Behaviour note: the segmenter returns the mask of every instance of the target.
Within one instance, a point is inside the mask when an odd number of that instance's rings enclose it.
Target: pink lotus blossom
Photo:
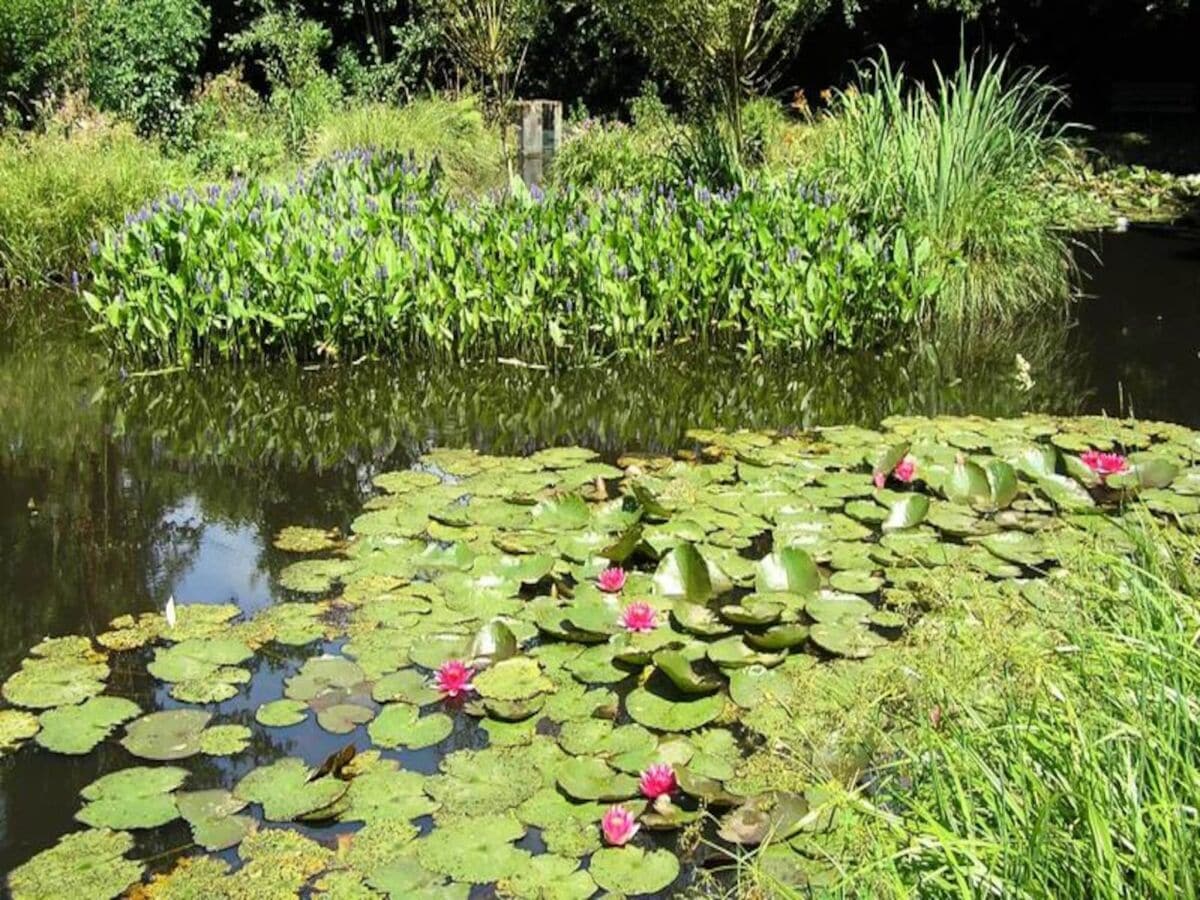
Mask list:
[[[649,799],[656,799],[661,796],[668,795],[676,789],[677,785],[676,775],[671,765],[667,764],[652,764],[641,775],[639,785],[642,794]]]
[[[874,474],[873,479],[874,484],[877,489],[883,489],[886,483],[887,477],[886,473],[878,472]]]
[[[626,574],[622,568],[618,566],[615,566],[604,569],[600,574],[597,580],[599,590],[609,593],[619,593],[623,588],[626,581]]]
[[[438,669],[436,675],[436,688],[444,697],[455,698],[474,689],[471,680],[475,673],[473,669],[460,660],[448,660]]]
[[[1095,450],[1090,450],[1080,455],[1082,463],[1102,478],[1128,470],[1128,461],[1123,455],[1116,453],[1106,453]]]
[[[622,846],[628,843],[636,834],[640,828],[633,814],[623,806],[618,805],[610,808],[603,816],[601,824],[604,837],[607,843],[616,846]]]
[[[621,625],[630,632],[643,633],[653,631],[657,626],[657,614],[654,608],[647,603],[638,601],[630,604],[622,611],[620,619]]]

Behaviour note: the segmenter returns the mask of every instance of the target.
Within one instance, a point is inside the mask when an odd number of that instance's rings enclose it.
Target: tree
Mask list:
[[[808,29],[829,8],[829,0],[631,0],[598,0],[612,21],[648,56],[652,63],[698,101],[717,104],[731,127],[737,153],[743,146],[742,109],[746,97],[769,86],[780,64]]]
[[[544,15],[544,0],[426,0],[426,6],[441,30],[446,48],[456,65],[475,76],[484,93],[489,115],[496,121],[506,124],[508,111],[520,77],[526,51]]]

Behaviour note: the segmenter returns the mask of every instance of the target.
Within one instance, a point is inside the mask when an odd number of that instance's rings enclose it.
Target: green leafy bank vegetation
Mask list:
[[[463,898],[484,885],[515,897],[665,894],[718,892],[730,883],[743,896],[1176,896],[1193,888],[1197,785],[1195,535],[1200,519],[1200,435],[1177,425],[1031,415],[1018,420],[894,417],[877,429],[838,426],[796,433],[694,430],[681,456],[623,455],[612,465],[583,447],[552,447],[518,457],[433,448],[409,468],[383,473],[348,531],[292,524],[274,534],[276,584],[290,599],[244,617],[236,604],[190,604],[116,619],[93,635],[57,635],[39,642],[0,686],[0,752],[105,759],[73,811],[81,827],[12,869],[6,883],[16,900],[39,897],[65,882],[85,896],[299,896],[316,890],[405,896],[430,890]],[[187,824],[195,846],[148,861],[131,836]],[[318,766],[293,748],[328,735],[350,745]],[[115,671],[158,685],[174,702],[156,710]],[[433,751],[437,771],[400,765],[408,751]],[[208,757],[232,759],[199,785],[192,766]]]
[[[494,199],[455,200],[432,175],[395,153],[358,152],[318,165],[284,188],[253,181],[171,196],[141,210],[97,246],[86,296],[100,332],[117,348],[145,358],[181,361],[284,355],[299,358],[401,349],[519,353],[541,358],[651,349],[682,339],[767,348],[848,345],[880,338],[890,326],[913,321],[937,285],[925,272],[928,244],[859,228],[851,212],[814,186],[773,183],[721,191],[667,186],[602,194],[574,191],[505,192]]]

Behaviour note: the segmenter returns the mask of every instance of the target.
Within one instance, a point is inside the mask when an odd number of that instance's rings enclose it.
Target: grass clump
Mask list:
[[[861,228],[832,196],[801,185],[767,186],[713,193],[699,187],[679,194],[669,191],[510,193],[460,203],[429,174],[396,154],[363,151],[324,161],[284,188],[257,181],[170,197],[129,217],[127,225],[106,235],[93,262],[94,283],[85,295],[99,329],[119,351],[162,360],[312,356],[415,348],[456,353],[502,351],[542,357],[646,350],[682,339],[740,344],[752,349],[868,342],[915,316],[934,286],[923,272],[928,248],[899,232],[886,238]]]
[[[68,276],[74,268],[82,268],[88,243],[105,226],[120,220],[125,213],[183,179],[185,167],[166,158],[153,144],[136,136],[128,125],[111,125],[99,120],[67,129],[55,125],[45,132],[0,134],[0,285],[30,285]]]
[[[860,70],[859,85],[839,94],[818,167],[878,224],[895,223],[932,241],[944,275],[936,312],[958,320],[981,315],[1007,319],[1069,296],[1072,267],[1069,236],[1059,231],[1054,208],[1044,201],[1048,182],[1066,154],[1063,127],[1055,122],[1066,98],[1033,70],[1012,71],[1006,59],[964,60],[950,77],[938,72],[932,89],[915,83],[892,67],[886,55]]]
[[[927,586],[936,609],[928,610],[899,653],[872,671],[865,666],[851,682],[833,668],[804,673],[821,702],[796,723],[779,722],[772,751],[752,759],[750,773],[771,782],[825,783],[836,829],[792,838],[793,847],[808,854],[830,896],[953,898],[1168,898],[1198,895],[1200,879],[1193,860],[1200,836],[1200,604],[1196,540],[1132,516],[1128,538],[1102,541],[1076,551],[1064,577],[1050,578],[1045,592],[993,588],[975,595],[955,576]],[[786,897],[808,896],[779,878],[769,847],[738,861],[739,889]],[[829,761],[851,761],[843,771]]]
[[[487,123],[479,100],[473,96],[451,99],[435,95],[414,100],[400,107],[379,103],[365,103],[333,114],[324,121],[313,139],[310,156],[314,161],[367,146],[377,150],[412,155],[421,165],[430,165],[435,159],[443,172],[445,181],[456,191],[481,191],[503,186],[507,181],[507,170],[499,130]]]
[[[1024,897],[1159,898],[1196,896],[1200,889],[1194,849],[1200,844],[1200,657],[1200,610],[1194,564],[1196,546],[1177,543],[1172,551],[1161,536],[1139,531],[1135,557],[1090,556],[1091,569],[1070,590],[1081,590],[1080,621],[1067,627],[1058,670],[1048,674],[1031,697],[1003,685],[999,709],[989,714],[968,708],[944,729],[925,728],[909,748],[898,771],[913,783],[894,782],[886,800],[895,802],[913,839],[888,862],[897,879],[928,897]]]

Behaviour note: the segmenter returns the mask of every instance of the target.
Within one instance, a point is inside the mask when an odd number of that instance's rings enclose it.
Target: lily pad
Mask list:
[[[81,795],[87,802],[75,817],[89,826],[119,829],[145,829],[162,825],[180,817],[172,792],[182,784],[189,774],[186,770],[175,767],[133,767],[108,774],[91,783],[81,791]]]
[[[286,526],[276,536],[272,544],[278,549],[293,553],[308,554],[326,551],[338,548],[340,541],[335,533],[317,528],[298,526]]]
[[[200,736],[200,751],[210,756],[228,756],[243,752],[249,744],[252,734],[248,727],[238,724],[216,725],[205,729]]]
[[[694,545],[686,542],[678,545],[663,558],[654,576],[655,591],[660,595],[669,598],[679,598],[694,602],[703,602],[730,589],[732,585],[728,577],[719,567],[706,561]]]
[[[361,821],[369,823],[388,821],[406,822],[436,812],[440,805],[424,793],[425,775],[401,769],[396,761],[380,759],[374,750],[355,759],[356,769],[346,796],[347,807],[340,820],[344,822]],[[359,760],[373,754],[372,761],[359,770]]]
[[[514,876],[527,867],[531,858],[530,853],[512,845],[525,835],[525,827],[512,815],[480,817],[440,827],[416,844],[416,857],[427,870],[446,875],[459,882],[485,884]]]
[[[816,564],[808,553],[798,548],[786,548],[770,554],[759,562],[756,579],[756,589],[760,592],[787,592],[804,596],[814,592],[820,587],[820,576]]]
[[[746,709],[751,709],[762,703],[778,703],[790,700],[794,693],[794,688],[790,679],[782,672],[759,665],[752,665],[735,671],[730,678],[730,697],[738,705]]]
[[[842,620],[831,623],[819,623],[813,626],[810,632],[811,640],[822,649],[829,653],[846,658],[860,659],[872,656],[884,641],[859,624]]]
[[[126,734],[120,743],[135,756],[153,760],[166,761],[186,758],[201,752],[201,736],[212,715],[198,710],[179,709],[151,713],[127,725]]]
[[[256,828],[256,821],[251,817],[237,814],[248,804],[223,788],[191,792],[176,793],[175,799],[179,814],[190,824],[195,842],[209,851],[221,851],[237,845]]]
[[[374,717],[374,711],[361,705],[353,703],[340,703],[319,709],[317,717],[318,723],[324,730],[334,734],[349,734],[361,725],[371,721]]]
[[[512,701],[528,699],[540,693],[554,690],[554,684],[542,674],[541,668],[537,661],[528,657],[516,657],[500,662],[474,677],[473,682],[476,690],[483,698]]]
[[[722,683],[719,679],[699,674],[692,667],[691,661],[679,651],[665,650],[654,654],[654,665],[668,677],[678,690],[690,694],[710,694],[720,690]]]
[[[3,709],[0,712],[0,755],[16,748],[29,738],[34,736],[39,730],[39,718],[30,713],[21,710]]]
[[[686,700],[671,700],[651,692],[645,688],[637,688],[626,698],[626,710],[634,721],[646,727],[666,732],[683,732],[697,729],[715,720],[724,711],[725,699],[721,694]]]
[[[286,681],[285,696],[291,699],[311,702],[320,697],[354,688],[365,681],[365,673],[357,664],[343,657],[323,656],[308,659],[297,674]]]
[[[87,754],[111,734],[115,727],[139,715],[141,711],[137,704],[127,699],[108,696],[95,696],[78,706],[53,708],[41,714],[40,721],[41,730],[36,737],[37,743],[49,750],[65,754]]]
[[[238,782],[233,793],[239,799],[262,805],[264,818],[270,821],[290,821],[329,807],[342,797],[349,788],[348,783],[327,776],[313,779],[314,773],[302,759],[285,758],[271,764],[251,771]]]
[[[596,893],[597,885],[589,873],[581,868],[577,859],[549,854],[532,857],[519,872],[508,878],[502,880],[499,886],[502,895],[527,900],[586,900]]]
[[[86,654],[56,655],[48,657],[32,656],[24,661],[21,668],[6,681],[0,691],[4,698],[15,705],[33,709],[46,709],[77,704],[103,691],[110,670],[104,662]]]
[[[126,832],[104,829],[92,829],[66,835],[53,847],[41,852],[9,874],[8,885],[14,900],[42,900],[55,897],[86,898],[90,900],[110,900],[141,879],[144,864],[124,857],[134,846],[133,837]]]
[[[559,766],[557,779],[560,788],[569,796],[578,800],[597,801],[614,801],[635,797],[638,792],[638,780],[630,776],[614,771],[605,761],[596,757],[580,756],[567,759]]]
[[[883,532],[890,532],[912,528],[922,523],[928,514],[930,503],[929,498],[922,494],[910,494],[891,505],[887,517],[882,524]]]
[[[675,855],[665,850],[646,851],[637,846],[626,846],[618,848],[603,848],[592,855],[588,870],[595,882],[604,891],[623,896],[653,894],[663,890],[672,884],[680,875],[680,865]]]
[[[307,704],[302,701],[284,698],[261,705],[256,711],[255,718],[260,724],[269,727],[289,727],[304,721],[307,716],[308,708]]]
[[[442,713],[435,713],[421,717],[418,708],[406,704],[393,703],[385,705],[381,712],[367,728],[372,741],[375,745],[389,749],[402,746],[412,750],[436,745],[449,736],[453,730],[453,719]]]
[[[441,764],[443,774],[427,778],[426,792],[455,815],[470,817],[503,812],[515,808],[539,790],[544,784],[543,774],[529,764],[529,752],[527,747],[491,748],[480,751],[458,751],[444,758]]]

